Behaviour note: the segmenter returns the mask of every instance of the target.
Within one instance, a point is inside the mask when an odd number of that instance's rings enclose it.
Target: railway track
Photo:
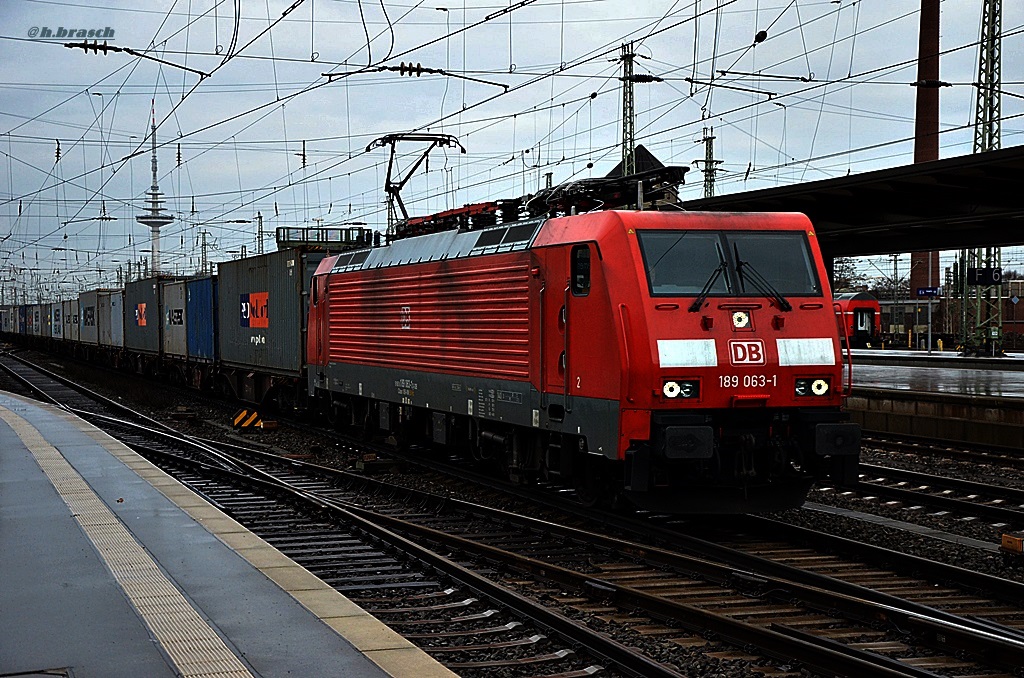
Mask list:
[[[940,458],[1000,466],[1020,470],[1024,469],[1024,457],[1019,450],[988,445],[984,446],[971,446],[965,443],[938,442],[920,438],[887,434],[883,437],[876,433],[864,431],[861,440],[863,448],[871,448],[882,451],[919,455],[923,458]]]
[[[905,506],[928,507],[954,514],[960,518],[978,518],[989,522],[1015,526],[1024,525],[1024,490],[904,469],[861,463],[861,481],[850,488],[860,494],[897,502]]]
[[[345,504],[360,503],[354,510],[400,533],[466,559],[529,574],[532,578],[513,577],[512,582],[538,598],[611,623],[628,623],[636,632],[692,647],[706,644],[704,636],[711,635],[741,647],[759,647],[771,657],[782,651],[824,671],[836,670],[830,659],[815,658],[816,651],[841,652],[853,663],[839,672],[894,671],[919,676],[936,667],[957,671],[975,667],[955,653],[978,652],[1001,669],[1021,659],[1012,648],[1024,641],[1016,630],[1001,625],[1002,621],[1024,619],[1021,609],[959,592],[952,588],[936,591],[927,583],[917,582],[948,604],[971,614],[988,614],[988,622],[979,622],[855,584],[841,587],[835,578],[780,565],[785,558],[778,549],[774,568],[762,562],[758,569],[745,569],[667,550],[659,549],[452,500],[392,487],[362,478],[293,462],[283,471],[279,460],[267,455],[249,453],[251,463],[292,483]],[[892,583],[892,572],[875,572],[875,582]],[[746,556],[744,565],[755,565],[754,559]],[[990,577],[989,588],[1000,586]],[[1024,585],[1015,592],[1024,598]],[[908,590],[916,583],[906,579]],[[396,495],[406,495],[397,505]]]
[[[161,465],[237,520],[379,617],[399,628],[411,627],[410,638],[461,675],[492,675],[496,669],[509,676],[541,674],[569,678],[580,676],[679,676],[676,671],[488,580],[453,561],[417,545],[327,499],[213,450],[208,444],[181,435],[169,437],[164,427],[140,415],[137,423],[96,411],[123,407],[100,397],[93,407],[76,411],[122,437],[128,445]],[[51,401],[69,400],[77,404],[96,395],[79,391],[53,373],[26,374],[26,364],[13,365],[10,356],[0,356],[0,365],[39,393],[49,392]],[[211,464],[211,454],[220,464]]]
[[[822,672],[846,675],[934,675],[933,670],[995,674],[1024,664],[1024,638],[1014,625],[1023,617],[1021,609],[950,588],[932,594],[927,603],[947,602],[954,613],[913,601],[913,589],[929,591],[928,582],[909,580],[891,590],[907,594],[902,598],[884,591],[877,578],[891,584],[891,573],[874,572],[876,590],[792,566],[784,561],[826,563],[820,555],[792,553],[793,547],[746,539],[746,565],[753,565],[751,554],[776,565],[740,568],[723,558],[716,563],[702,546],[697,555],[655,548],[446,499],[386,486],[358,477],[225,446],[210,445],[244,471],[210,467],[209,458],[197,458],[180,474],[244,523],[251,522],[271,542],[369,608],[382,604],[382,618],[402,616],[395,626],[431,646],[442,643],[450,665],[466,672],[494,668],[499,660],[474,658],[468,645],[450,642],[465,629],[455,625],[494,617],[486,603],[481,610],[462,591],[481,587],[449,586],[435,576],[405,573],[400,558],[386,556],[379,546],[357,545],[332,522],[280,514],[270,498],[256,495],[251,486],[287,488],[313,502],[317,516],[330,507],[367,521],[378,529],[433,546],[428,553],[447,552],[466,570],[477,569],[520,591],[519,598],[533,598],[566,611],[561,617],[579,616],[611,626],[628,627],[633,635],[713,655],[724,651],[706,636],[743,648],[730,656],[750,659],[752,650]],[[520,654],[543,641],[519,632],[514,639],[486,643]],[[595,664],[574,663],[562,673],[576,676],[608,662],[606,650]],[[381,569],[384,579],[368,585],[354,580],[360,571]],[[238,477],[246,486],[223,489],[208,474]],[[396,591],[418,590],[416,604],[396,603]],[[341,565],[352,551],[369,554],[362,563]],[[558,650],[537,655],[547,662],[569,657]],[[824,569],[856,569],[838,560]],[[167,458],[170,452],[149,450],[150,456]],[[487,635],[501,633],[499,625],[486,627]],[[972,619],[987,613],[987,622]]]

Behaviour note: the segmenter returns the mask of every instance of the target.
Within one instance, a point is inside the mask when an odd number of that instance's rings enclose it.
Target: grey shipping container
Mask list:
[[[54,302],[49,305],[50,331],[50,336],[56,339],[64,339],[63,306],[61,302]]]
[[[76,342],[80,340],[79,313],[78,309],[79,305],[78,299],[73,299],[62,302],[63,309],[62,314],[62,318],[64,325],[64,339]]]
[[[298,249],[290,249],[219,264],[218,287],[219,353],[222,364],[244,368],[251,367],[270,374],[299,376],[304,365],[308,294],[311,277],[324,254],[320,252],[308,252]]]
[[[111,308],[110,336],[112,346],[120,348],[124,347],[125,305],[125,295],[124,290],[119,289],[111,292],[110,300]]]
[[[98,298],[100,290],[93,290],[84,292],[79,295],[79,311],[80,341],[86,344],[97,345],[99,336],[98,327]]]
[[[124,324],[123,295],[123,290],[106,290],[98,292],[97,307],[97,321],[99,332],[99,345],[118,348],[123,347],[123,328]]]
[[[162,315],[160,305],[160,285],[168,278],[153,277],[136,281],[127,284],[125,290],[124,317],[125,346],[128,350],[157,355],[162,347]]]
[[[178,358],[185,358],[187,354],[187,342],[185,309],[186,305],[186,283],[182,281],[161,283],[162,335],[163,355]]]
[[[44,305],[38,304],[29,305],[29,318],[27,334],[31,336],[41,336],[43,332],[42,329],[44,323],[43,319],[44,309]]]

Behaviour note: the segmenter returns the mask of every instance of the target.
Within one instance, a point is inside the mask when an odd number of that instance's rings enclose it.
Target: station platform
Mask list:
[[[855,349],[853,353],[853,388],[864,388],[901,390],[943,394],[970,395],[1003,398],[1024,398],[1024,354],[1011,354],[997,358],[963,357],[952,351],[939,352]]]
[[[0,675],[40,675],[82,678],[305,676],[454,676],[449,670],[177,481],[85,421],[59,409],[0,391]]]

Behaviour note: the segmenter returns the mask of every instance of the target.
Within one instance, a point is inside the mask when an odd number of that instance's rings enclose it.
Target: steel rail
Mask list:
[[[469,589],[474,590],[504,605],[518,614],[558,634],[566,642],[583,647],[593,654],[613,663],[627,674],[645,677],[678,678],[682,675],[660,663],[638,654],[615,640],[591,630],[569,618],[534,602],[435,552],[380,524],[389,522],[381,514],[366,515],[362,509],[332,500],[277,479],[256,477],[206,465],[201,462],[174,457],[173,463],[181,463],[239,482],[254,485],[267,492],[288,493],[294,500],[304,502],[321,513],[328,512],[334,519],[343,521],[401,550],[413,558],[447,575]],[[161,451],[148,451],[156,456],[166,457],[173,456]]]
[[[861,473],[866,476],[915,483],[919,485],[957,490],[969,494],[985,495],[995,498],[1016,502],[1024,506],[1024,490],[946,476],[940,476],[927,473],[861,462],[860,467]],[[860,485],[875,487],[877,483],[869,481],[861,481]]]
[[[735,577],[751,577],[773,587],[795,591],[805,588],[809,591],[808,603],[815,601],[826,609],[843,609],[840,600],[823,603],[817,591],[833,591],[851,599],[869,601],[911,615],[937,618],[948,624],[990,630],[987,625],[869,588],[737,550],[662,527],[641,525],[641,529],[652,530],[662,540],[673,545],[671,550],[649,546],[490,507],[451,497],[443,497],[411,488],[400,489],[424,505],[442,506],[499,521],[512,521],[540,532],[577,540],[676,570],[697,572],[718,582],[733,585]],[[740,520],[759,527],[750,532],[762,534],[767,530],[786,531],[799,538],[862,556],[867,552],[874,561],[902,564],[908,570],[928,572],[934,580],[977,591],[987,591],[1001,601],[1014,600],[1024,606],[1024,584],[862,543],[755,516],[744,516]],[[231,444],[211,442],[215,446],[238,453],[249,454],[276,464],[286,463],[294,468],[308,468],[318,474],[331,476],[345,482],[394,491],[394,486],[365,476],[297,460],[282,461],[278,455]],[[864,609],[852,604],[849,609],[853,618],[864,614]],[[636,521],[630,521],[625,529],[638,529]],[[876,615],[869,613],[862,618],[879,619]]]

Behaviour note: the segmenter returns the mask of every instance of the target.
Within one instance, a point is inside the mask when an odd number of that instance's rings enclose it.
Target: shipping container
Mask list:
[[[17,307],[18,313],[17,334],[24,335],[28,334],[28,330],[30,325],[29,318],[30,314],[27,305],[21,305]]]
[[[188,281],[186,296],[186,323],[188,360],[196,362],[211,362],[215,360],[217,315],[216,311],[218,286],[216,277],[204,277]]]
[[[13,333],[14,332],[16,313],[15,307],[6,305],[0,308],[0,332],[7,334]]]
[[[63,308],[62,313],[62,318],[64,325],[64,339],[75,342],[80,341],[79,313],[78,308],[78,299],[63,301],[62,304]]]
[[[168,357],[184,359],[187,355],[186,310],[186,281],[169,281],[161,284],[162,332],[162,345],[163,355]]]
[[[79,316],[80,340],[83,344],[94,345],[98,345],[99,338],[98,323],[98,298],[101,290],[90,290],[79,294]]]
[[[64,339],[63,306],[62,302],[54,302],[49,305],[49,322],[50,336],[55,339]]]
[[[125,344],[125,317],[126,313],[125,302],[125,293],[123,289],[112,291],[111,298],[111,345],[116,347],[123,348]]]
[[[31,336],[42,336],[42,328],[44,324],[44,305],[38,304],[33,304],[29,306],[29,315],[27,333]]]
[[[113,348],[122,348],[124,344],[124,334],[123,330],[124,324],[124,292],[120,290],[104,290],[99,292],[97,302],[97,320],[99,331],[99,344],[105,346]]]
[[[289,249],[219,264],[218,345],[221,363],[227,366],[256,369],[267,374],[299,377],[303,370],[309,282],[324,253]]]
[[[159,355],[162,345],[162,310],[160,304],[160,285],[174,279],[169,277],[152,277],[128,283],[125,289],[124,308],[124,346],[131,351],[155,355]]]

